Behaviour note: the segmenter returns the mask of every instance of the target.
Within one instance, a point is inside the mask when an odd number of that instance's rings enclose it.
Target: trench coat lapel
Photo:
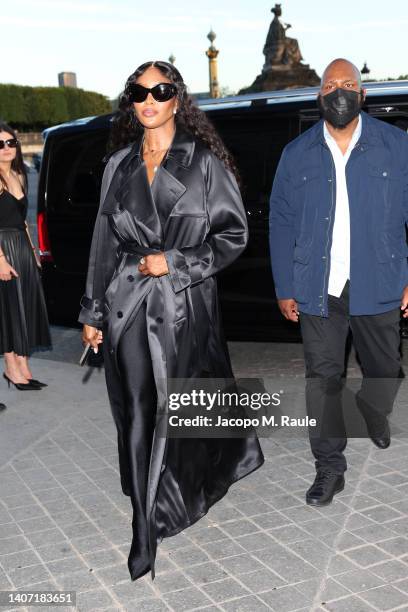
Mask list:
[[[148,180],[145,165],[142,158],[142,135],[137,139],[129,152],[118,165],[113,177],[103,204],[102,212],[108,214],[118,213],[123,209],[127,210],[142,223],[158,238],[162,238],[162,230],[158,210],[162,211],[164,218],[168,218],[179,200],[186,191],[186,187],[182,181],[182,171],[190,166],[195,146],[193,137],[181,126],[177,126],[175,134],[167,155],[162,164],[160,171],[155,178],[155,201],[153,200],[152,193]]]

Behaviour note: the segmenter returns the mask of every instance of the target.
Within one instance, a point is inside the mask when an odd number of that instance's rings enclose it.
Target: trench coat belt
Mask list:
[[[117,255],[120,259],[124,253],[127,253],[142,257],[151,254],[156,254],[162,252],[160,249],[154,249],[149,247],[145,247],[134,241],[121,241],[117,249]]]

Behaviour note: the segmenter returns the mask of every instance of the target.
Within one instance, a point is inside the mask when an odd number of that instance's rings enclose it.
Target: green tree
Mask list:
[[[0,84],[0,118],[6,121],[19,130],[24,131],[35,129],[41,129],[64,122],[85,117],[108,113],[113,110],[107,97],[95,92],[91,92],[76,88],[64,87],[33,87],[10,84]]]

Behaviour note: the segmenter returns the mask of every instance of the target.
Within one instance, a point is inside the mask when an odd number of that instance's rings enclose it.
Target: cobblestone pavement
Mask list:
[[[177,536],[165,540],[159,547],[156,580],[146,576],[132,583],[126,565],[131,536],[131,509],[129,501],[120,491],[115,433],[106,397],[103,372],[94,369],[91,376],[75,365],[62,361],[63,352],[57,348],[60,360],[32,359],[34,377],[48,381],[49,388],[33,393],[1,392],[9,407],[0,417],[0,589],[76,590],[78,611],[127,610],[138,612],[204,610],[252,612],[271,610],[276,612],[305,611],[354,612],[408,610],[408,439],[403,429],[396,435],[387,451],[377,450],[368,439],[350,439],[347,449],[346,487],[328,507],[319,509],[306,506],[303,497],[315,474],[307,439],[289,440],[261,439],[267,463],[260,470],[233,486],[226,497],[213,507],[203,519]],[[302,345],[232,343],[230,347],[237,376],[303,374]],[[54,338],[74,339],[78,337],[77,330],[53,330]],[[349,372],[357,371],[358,365],[351,359]],[[404,405],[406,393],[397,400]],[[54,607],[60,611],[74,608]]]

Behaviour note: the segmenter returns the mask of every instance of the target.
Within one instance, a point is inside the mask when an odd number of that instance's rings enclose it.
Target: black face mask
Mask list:
[[[363,91],[358,92],[353,90],[338,88],[332,92],[323,96],[319,93],[318,100],[318,105],[324,119],[328,121],[334,127],[339,129],[344,128],[359,114],[363,101]],[[359,97],[361,93],[361,101]]]

